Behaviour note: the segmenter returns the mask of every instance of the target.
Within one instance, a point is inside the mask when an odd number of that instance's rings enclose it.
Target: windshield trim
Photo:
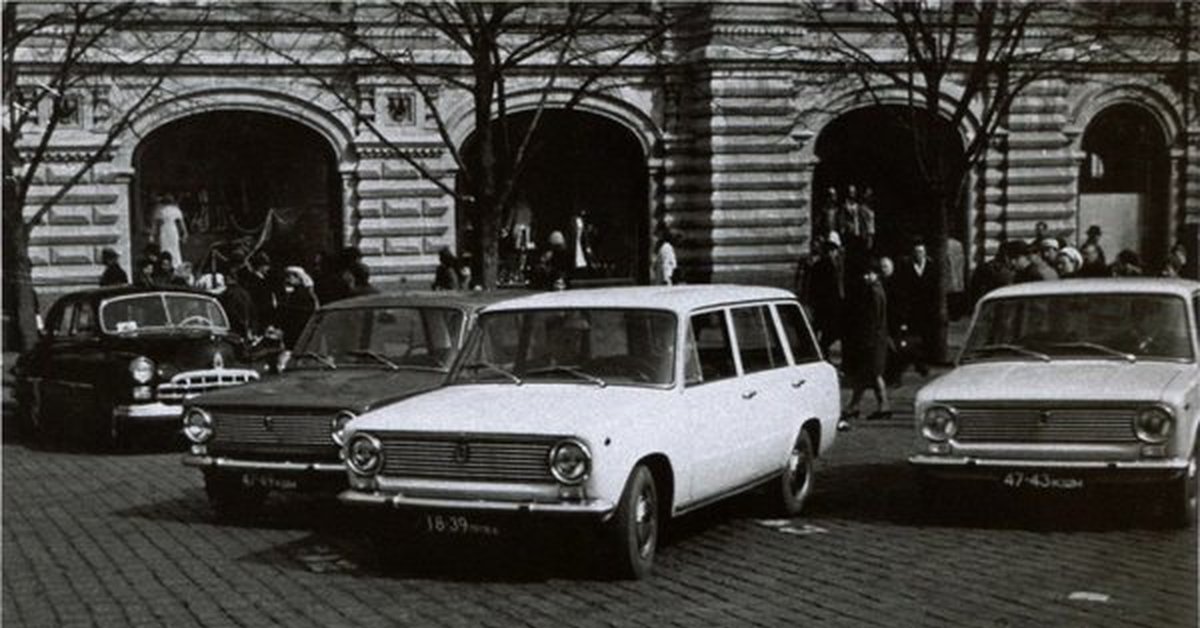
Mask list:
[[[1197,362],[1195,317],[1200,316],[1200,312],[1190,312],[1191,308],[1188,299],[1181,295],[1170,292],[1144,291],[1126,291],[1115,290],[1086,293],[1060,292],[1031,295],[1015,295],[982,299],[974,312],[962,347],[955,358],[955,366],[990,361],[1028,361],[1034,359],[1030,356],[999,356],[978,357],[964,361],[969,347],[968,342],[975,330],[984,307],[997,302],[1034,300],[1046,298],[1078,296],[1094,297],[1146,296],[1177,300],[1183,303],[1185,315],[1190,314],[1185,322],[1185,326],[1188,339],[1189,356],[1185,357],[1135,355],[1137,362],[1147,361],[1192,364]],[[1091,355],[1075,354],[1051,355],[1052,361],[1065,360],[1085,360],[1126,361],[1120,357],[1105,355],[1098,352]]]
[[[99,326],[102,333],[112,335],[119,335],[127,333],[136,333],[147,330],[163,330],[192,329],[192,327],[184,328],[179,327],[170,320],[171,311],[166,302],[167,295],[177,296],[181,298],[197,299],[209,302],[216,305],[221,312],[225,320],[225,325],[214,325],[210,328],[197,327],[193,329],[209,329],[223,331],[229,331],[228,317],[219,301],[213,297],[203,293],[179,291],[163,291],[161,292],[148,292],[123,295],[101,301],[97,314]],[[135,299],[143,299],[149,297],[158,297],[162,303],[165,312],[167,316],[167,325],[140,326],[129,332],[123,332],[106,327],[104,321],[104,311],[109,305]]]
[[[515,386],[519,385],[510,380],[457,381],[459,373],[464,366],[465,358],[481,340],[482,328],[481,324],[485,317],[542,312],[553,312],[567,310],[611,311],[631,311],[650,312],[669,315],[674,323],[672,339],[674,345],[671,356],[670,381],[665,383],[616,382],[605,379],[605,388],[613,386],[670,390],[677,386],[679,379],[678,369],[679,365],[680,322],[678,313],[671,309],[659,307],[633,306],[560,306],[562,307],[507,308],[499,310],[484,310],[477,315],[467,337],[449,369],[446,380],[447,385],[505,384]],[[580,378],[544,379],[530,379],[522,377],[520,386],[543,384],[573,384],[596,387],[594,383]]]

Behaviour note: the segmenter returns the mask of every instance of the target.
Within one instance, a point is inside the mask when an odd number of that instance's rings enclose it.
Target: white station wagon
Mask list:
[[[947,479],[986,480],[1014,490],[1074,490],[1105,483],[1142,483],[1150,485],[1168,522],[1188,526],[1196,520],[1198,420],[1200,413],[1200,332],[1200,282],[1164,279],[1079,279],[1022,284],[992,291],[980,303],[956,369],[922,388],[915,399],[919,450],[910,458],[928,489]]]
[[[802,309],[790,292],[762,287],[708,285],[613,288],[544,293],[486,307],[443,388],[359,416],[348,425],[344,450],[352,487],[340,496],[347,503],[414,510],[421,529],[448,534],[501,534],[506,515],[520,513],[526,519],[570,519],[578,524],[600,523],[617,575],[642,578],[651,571],[662,521],[736,493],[773,481],[772,500],[784,513],[798,514],[812,490],[814,458],[833,446],[840,406],[836,371],[821,358]]]

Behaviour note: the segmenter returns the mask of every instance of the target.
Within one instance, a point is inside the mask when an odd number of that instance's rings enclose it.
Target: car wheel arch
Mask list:
[[[659,452],[645,455],[641,458],[631,467],[631,471],[641,465],[646,466],[650,471],[654,479],[659,496],[661,522],[665,520],[675,513],[675,494],[676,482],[675,473],[670,461],[666,454]]]
[[[813,453],[814,457],[819,457],[823,453],[821,437],[822,435],[822,425],[820,419],[816,417],[810,417],[804,421],[801,427],[801,431],[808,434],[813,447]],[[797,439],[799,438],[799,434],[797,434]]]

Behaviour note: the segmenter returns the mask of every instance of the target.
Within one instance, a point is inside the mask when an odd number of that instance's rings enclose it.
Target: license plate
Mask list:
[[[1005,487],[1016,489],[1063,490],[1078,490],[1084,488],[1084,479],[1076,477],[1063,477],[1044,472],[1031,472],[1013,471],[1005,474],[1001,481]]]
[[[276,476],[268,474],[248,473],[242,476],[243,485],[247,487],[258,487],[279,490],[295,490],[299,487],[296,479]]]
[[[419,520],[418,525],[420,531],[431,534],[451,536],[482,536],[489,537],[500,536],[500,528],[494,525],[472,520],[465,516],[461,515],[433,514],[426,514]]]

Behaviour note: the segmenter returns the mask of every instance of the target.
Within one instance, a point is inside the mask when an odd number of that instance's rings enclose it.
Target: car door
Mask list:
[[[786,356],[772,309],[768,304],[762,303],[731,308],[730,313],[742,375],[738,422],[743,427],[745,442],[750,446],[746,452],[754,477],[760,477],[777,471],[796,434],[795,421],[791,419],[793,392],[789,382],[791,366]]]
[[[778,302],[773,305],[791,365],[786,371],[785,380],[790,397],[787,403],[789,414],[786,420],[793,425],[790,438],[794,438],[797,428],[807,419],[815,417],[823,420],[822,443],[832,442],[833,434],[828,431],[840,411],[840,396],[837,372],[822,356],[810,326],[798,302]],[[786,445],[789,451],[792,444],[790,440]],[[822,444],[813,443],[823,448]]]
[[[47,331],[43,376],[38,392],[43,420],[47,423],[61,426],[68,422],[74,411],[74,405],[72,397],[78,393],[73,373],[76,361],[73,353],[75,346],[71,333],[77,302],[73,299],[64,302],[58,310],[56,317],[52,316]]]
[[[691,453],[689,503],[701,502],[747,482],[753,475],[747,451],[754,446],[746,441],[750,432],[749,425],[740,418],[746,413],[742,405],[751,400],[742,398],[746,384],[741,380],[733,340],[733,335],[725,309],[714,309],[691,314],[684,345],[685,385],[682,395],[687,412],[687,424],[677,430],[687,441],[686,449]]]

